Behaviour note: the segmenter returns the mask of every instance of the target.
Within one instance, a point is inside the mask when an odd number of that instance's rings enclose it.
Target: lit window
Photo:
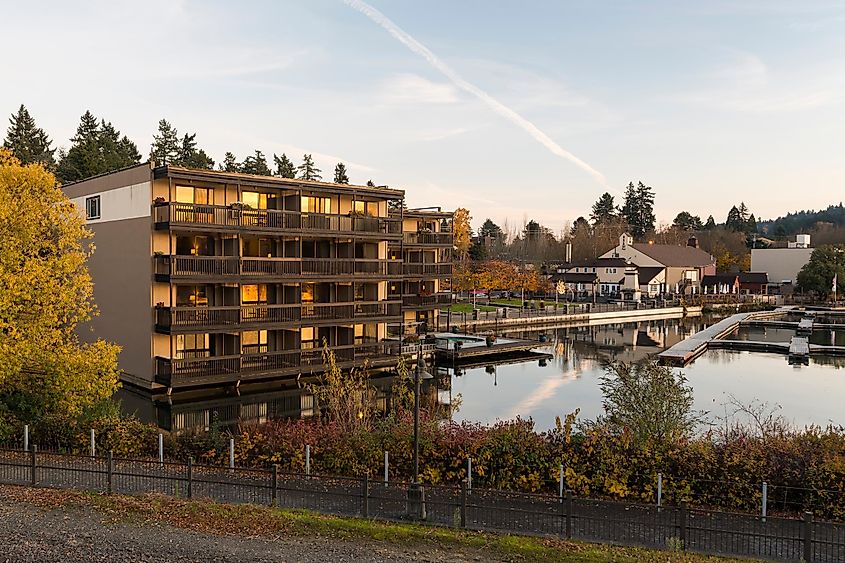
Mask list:
[[[101,204],[100,197],[98,194],[97,196],[87,197],[85,201],[86,205],[86,217],[88,220],[99,219],[101,218]]]
[[[267,209],[267,194],[263,193],[248,191],[244,191],[241,195],[241,199],[244,204],[254,209]]]
[[[180,203],[203,204],[208,204],[213,202],[213,193],[211,189],[198,187],[186,186],[176,186],[175,191],[175,200]]]
[[[329,197],[302,196],[301,201],[301,211],[308,213],[321,213],[326,214],[331,213],[331,201]]]

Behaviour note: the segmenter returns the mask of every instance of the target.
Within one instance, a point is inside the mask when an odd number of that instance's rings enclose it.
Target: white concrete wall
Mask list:
[[[86,213],[86,200],[91,197],[100,196],[100,218],[86,221],[90,224],[102,223],[150,216],[151,212],[152,197],[151,182],[145,182],[123,187],[74,198],[71,200],[81,211],[84,218]]]

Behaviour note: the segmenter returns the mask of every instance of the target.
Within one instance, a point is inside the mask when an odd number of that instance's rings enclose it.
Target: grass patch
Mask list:
[[[129,496],[96,494],[73,491],[0,486],[0,496],[8,501],[24,502],[48,509],[91,509],[101,512],[114,522],[165,523],[175,527],[220,535],[251,537],[278,538],[295,536],[332,538],[352,542],[370,542],[405,547],[447,549],[471,557],[506,559],[510,561],[535,561],[541,563],[574,562],[579,563],[658,561],[668,563],[723,561],[728,559],[667,551],[660,551],[593,544],[543,537],[536,537],[457,530],[436,526],[322,515],[308,511],[280,509],[254,505],[233,505],[201,500],[189,501],[157,495]]]
[[[472,312],[473,308],[472,303],[460,303],[451,305],[451,313],[466,313],[468,314]],[[496,311],[496,307],[494,307],[483,305],[478,305],[474,307],[483,312],[491,312]],[[443,313],[441,309],[441,316]]]
[[[497,299],[491,302],[492,304],[517,306],[519,307],[523,305],[523,301],[517,298],[510,298],[508,299]],[[559,302],[556,304],[554,300],[543,300],[544,306],[562,308],[567,305],[563,302]],[[539,307],[540,301],[537,299],[528,300],[529,308],[532,303]]]

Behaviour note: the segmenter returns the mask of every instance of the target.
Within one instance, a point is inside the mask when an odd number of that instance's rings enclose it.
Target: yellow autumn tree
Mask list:
[[[77,416],[89,407],[111,397],[119,385],[117,363],[118,346],[104,342],[81,343],[75,329],[96,314],[92,282],[85,262],[94,248],[90,241],[92,235],[74,204],[60,191],[53,175],[39,165],[23,165],[6,150],[0,147],[0,406],[26,422],[47,415]]]
[[[454,211],[452,225],[453,240],[459,261],[463,261],[467,259],[471,243],[472,231],[470,222],[472,218],[468,210],[464,208],[458,208]]]

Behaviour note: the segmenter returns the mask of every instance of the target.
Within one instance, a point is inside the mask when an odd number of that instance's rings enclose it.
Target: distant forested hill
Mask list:
[[[845,208],[841,202],[837,205],[831,205],[826,209],[818,211],[807,210],[790,213],[783,217],[767,221],[759,221],[758,226],[760,231],[772,237],[788,236],[803,232],[809,232],[820,228],[845,227]]]

